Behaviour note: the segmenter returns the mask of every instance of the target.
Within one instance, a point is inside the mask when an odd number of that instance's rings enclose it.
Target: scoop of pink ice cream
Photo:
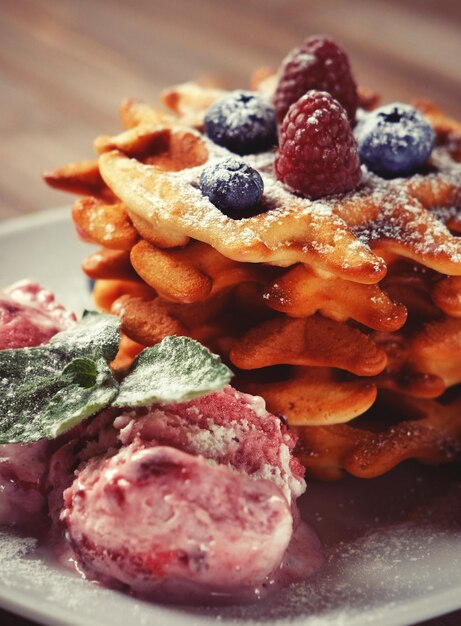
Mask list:
[[[76,323],[75,315],[56,302],[54,295],[35,283],[28,281],[20,281],[0,292],[0,349],[19,348],[39,345],[45,343],[56,333],[67,329]]]
[[[127,413],[116,419],[115,426],[121,428],[120,439],[125,445],[138,440],[175,447],[194,455],[199,454],[220,464],[231,467],[256,479],[260,478],[272,480],[283,492],[290,504],[305,491],[304,469],[292,453],[297,439],[281,420],[267,411],[263,398],[242,393],[229,386],[222,390],[184,403],[151,407],[143,413]]]
[[[107,409],[79,424],[71,430],[59,437],[53,444],[53,451],[49,460],[45,483],[48,496],[48,510],[53,525],[59,526],[59,518],[63,505],[63,493],[73,482],[77,468],[91,459],[105,455],[115,454],[119,448],[118,431],[113,427],[113,423],[115,414],[113,409]]]
[[[282,562],[298,519],[295,500],[305,489],[304,470],[291,454],[297,439],[280,419],[266,411],[264,400],[237,391],[229,386],[222,390],[187,402],[126,412],[115,419],[114,426],[119,429],[120,450],[82,464],[72,485],[65,493],[61,518],[80,565],[90,577],[105,581],[120,581],[138,593],[158,595],[168,593],[170,597],[207,597],[211,594],[250,595],[258,588],[277,579],[283,568],[286,581],[299,578],[299,567],[292,567],[293,557]]]
[[[166,446],[147,446],[139,441],[126,446],[114,456],[92,460],[79,472],[73,484],[65,493],[65,506],[62,517],[68,537],[81,565],[89,575],[104,581],[118,580],[139,593],[185,601],[215,594],[252,594],[255,588],[267,581],[281,561],[292,535],[292,517],[289,505],[281,491],[272,481],[251,479],[248,475]]]
[[[50,448],[49,441],[44,440],[31,444],[8,444],[0,445],[0,524],[20,524],[37,520],[36,515],[45,512],[45,500],[43,486]]]
[[[20,281],[0,292],[0,349],[20,348],[39,345],[46,342],[56,333],[69,328],[76,323],[75,315],[56,302],[54,296],[38,284],[28,281]],[[45,510],[45,500],[43,486],[51,445],[48,441],[40,441],[33,444],[14,444],[0,445],[0,524],[24,523]]]

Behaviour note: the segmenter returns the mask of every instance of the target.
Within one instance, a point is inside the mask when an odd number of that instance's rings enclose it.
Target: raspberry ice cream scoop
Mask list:
[[[228,386],[222,390],[187,402],[163,406],[155,406],[145,410],[144,415],[139,412],[123,414],[115,422],[115,426],[121,428],[120,439],[124,445],[137,440],[148,441],[154,444],[176,447],[191,454],[200,455],[247,474],[255,479],[261,478],[272,480],[283,492],[289,504],[305,491],[304,469],[292,453],[297,439],[281,420],[266,410],[264,400],[260,397],[248,395]]]
[[[114,409],[107,409],[86,421],[79,424],[70,431],[59,437],[54,444],[51,456],[49,460],[45,485],[48,501],[48,512],[54,527],[59,529],[59,516],[63,507],[63,493],[72,483],[75,477],[74,472],[81,464],[85,463],[94,457],[113,454],[117,451],[120,446],[118,439],[118,431],[113,427],[114,415]]]
[[[73,484],[65,493],[65,507],[61,518],[68,538],[83,568],[90,576],[106,582],[120,581],[137,593],[183,601],[207,597],[213,594],[239,596],[251,595],[257,587],[267,582],[280,563],[292,535],[292,517],[289,504],[281,491],[272,481],[252,479],[247,475],[170,447],[160,446],[150,447],[138,440],[111,457],[91,460],[79,473]]]
[[[214,597],[249,598],[261,595],[264,589],[304,578],[318,568],[322,560],[317,539],[300,521],[294,500],[305,491],[302,466],[291,456],[296,440],[280,419],[266,411],[264,401],[227,386],[220,391],[186,402],[127,411],[115,419],[114,426],[120,430],[119,438],[121,449],[81,464],[74,482],[65,492],[61,519],[80,568],[91,578],[111,584],[122,583],[135,592],[163,599],[187,601]]]
[[[45,512],[45,501],[43,485],[46,471],[50,445],[48,441],[43,440],[32,444],[8,444],[0,445],[0,525],[7,524],[21,524],[32,520],[36,523],[38,514]]]
[[[75,315],[56,302],[54,295],[35,283],[25,280],[10,286],[0,292],[0,350],[35,346],[45,343],[56,333],[69,328],[76,323]],[[50,442],[44,440],[31,444],[8,444],[0,445],[0,524],[20,524],[33,519],[36,515],[45,511],[46,505],[43,486],[51,447]]]
[[[76,323],[75,315],[56,302],[54,295],[36,283],[24,280],[10,286],[0,292],[0,349],[20,348],[30,346],[35,346],[45,343],[55,334],[61,331],[66,330]]]

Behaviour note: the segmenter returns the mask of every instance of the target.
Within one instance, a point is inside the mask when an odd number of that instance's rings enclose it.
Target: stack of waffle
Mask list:
[[[49,185],[85,196],[74,205],[73,216],[79,236],[103,247],[83,261],[84,272],[96,282],[94,295],[97,306],[120,316],[124,335],[117,365],[123,369],[142,347],[155,344],[167,335],[190,335],[221,355],[234,368],[237,388],[265,397],[269,411],[283,415],[299,435],[298,455],[313,476],[333,480],[348,472],[359,477],[379,476],[403,460],[413,458],[433,464],[461,457],[461,364],[461,237],[461,220],[456,213],[461,204],[461,126],[427,102],[416,103],[436,131],[438,144],[424,173],[387,181],[366,171],[357,191],[312,202],[290,193],[273,175],[274,152],[242,158],[262,175],[265,190],[260,205],[238,219],[225,216],[201,192],[197,183],[204,166],[231,154],[202,135],[204,111],[224,92],[187,83],[163,94],[169,112],[156,110],[141,101],[127,100],[120,109],[125,132],[113,137],[101,136],[94,142],[99,160],[64,167],[46,175]],[[362,106],[373,103],[374,98],[362,98]]]

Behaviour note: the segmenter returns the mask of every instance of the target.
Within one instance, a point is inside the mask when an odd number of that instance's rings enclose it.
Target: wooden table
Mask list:
[[[213,79],[232,87],[245,86],[253,69],[268,65],[276,67],[288,50],[299,43],[306,35],[321,32],[331,34],[346,47],[359,84],[381,91],[385,101],[408,100],[423,95],[433,99],[453,115],[461,117],[461,3],[457,0],[348,0],[156,0],[3,0],[0,27],[0,82],[2,96],[0,122],[0,220],[70,203],[71,197],[47,188],[41,180],[41,172],[59,165],[92,157],[92,140],[99,134],[118,130],[117,107],[122,98],[132,96],[155,102],[162,87],[194,78]],[[454,626],[461,623],[461,611],[454,615],[428,622],[426,626]],[[5,626],[26,626],[27,621],[0,611],[0,625]]]
[[[213,77],[232,87],[245,86],[253,69],[265,65],[277,66],[285,54],[308,34],[324,32],[335,36],[348,50],[357,80],[362,84],[380,91],[386,101],[405,100],[424,95],[435,100],[451,113],[460,117],[461,73],[461,3],[457,0],[373,0],[231,0],[97,0],[3,0],[0,24],[1,137],[0,148],[0,219],[70,203],[70,197],[47,188],[40,178],[43,171],[65,163],[92,157],[92,140],[98,135],[118,131],[117,106],[125,96],[139,97],[155,103],[162,87],[197,77]]]

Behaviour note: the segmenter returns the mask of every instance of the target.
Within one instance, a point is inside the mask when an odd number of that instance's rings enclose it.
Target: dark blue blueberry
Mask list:
[[[226,95],[214,103],[207,111],[204,122],[206,135],[217,144],[241,155],[258,153],[269,149],[277,144],[277,131],[275,110],[269,103],[257,94],[247,91],[235,91]]]
[[[218,163],[210,165],[203,170],[200,179],[200,189],[218,209],[226,213],[241,212],[249,209],[259,202],[263,193],[263,181],[258,171],[254,169],[241,160],[232,157]]]
[[[420,112],[411,106],[399,103],[395,103],[378,108],[369,114],[358,126],[356,130],[356,137],[358,141],[360,158],[367,168],[377,174],[387,178],[410,175],[421,168],[427,161],[431,153],[435,139],[435,134],[432,128]]]

